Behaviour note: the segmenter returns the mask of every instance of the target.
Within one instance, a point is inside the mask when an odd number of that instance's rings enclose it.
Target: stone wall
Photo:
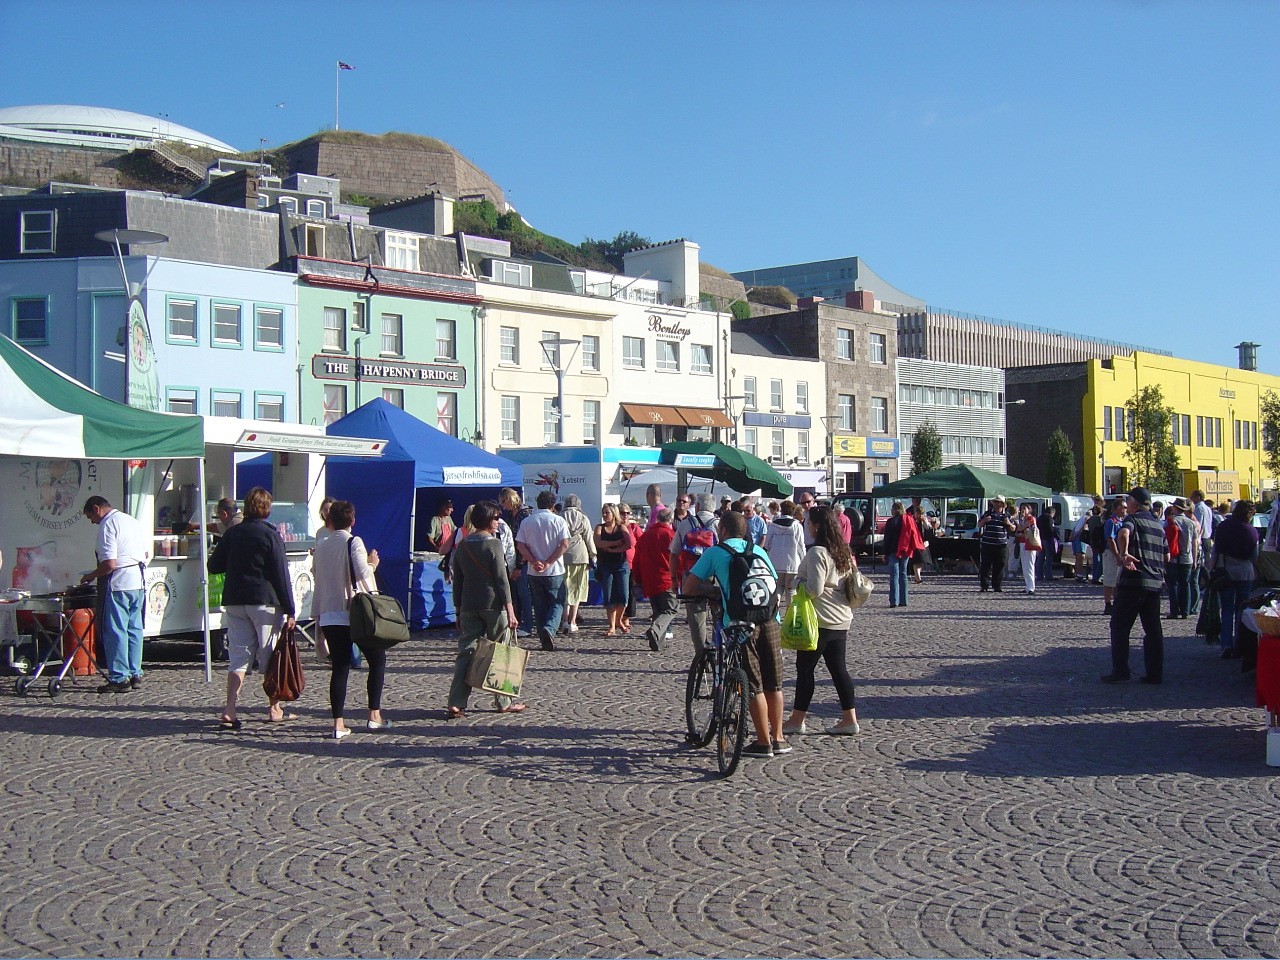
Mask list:
[[[378,142],[375,137],[359,143],[331,142],[311,137],[284,151],[292,171],[341,179],[343,195],[352,193],[387,200],[398,199],[420,195],[432,189],[456,198],[481,193],[501,210],[505,210],[506,202],[502,190],[479,168],[454,152],[419,147],[390,145]]]
[[[60,180],[109,187],[122,187],[121,173],[111,165],[122,155],[112,151],[40,146],[0,140],[0,182],[35,187],[53,180]]]

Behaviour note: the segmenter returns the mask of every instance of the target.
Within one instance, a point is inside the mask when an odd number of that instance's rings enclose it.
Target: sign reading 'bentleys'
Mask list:
[[[361,359],[359,380],[364,381],[400,384],[437,385],[459,388],[466,387],[466,368],[457,365],[416,363],[407,361],[388,361],[380,359]],[[312,371],[314,378],[326,380],[355,380],[356,361],[351,358],[318,355],[313,357]]]

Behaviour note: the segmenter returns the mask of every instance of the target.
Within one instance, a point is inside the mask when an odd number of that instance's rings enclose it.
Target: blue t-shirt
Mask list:
[[[1104,539],[1107,541],[1114,541],[1118,532],[1124,524],[1124,516],[1118,519],[1113,516],[1109,516],[1104,522]]]
[[[730,621],[727,611],[727,590],[729,579],[729,565],[731,557],[729,552],[718,545],[705,550],[689,572],[701,580],[714,581],[720,586],[723,611],[722,622],[726,626]],[[737,551],[745,551],[748,542],[741,538],[732,538],[723,542]],[[756,546],[754,550],[755,555],[763,558],[769,569],[776,576],[776,569],[768,555],[762,547]],[[774,617],[780,620],[780,613]]]
[[[754,515],[747,521],[749,534],[755,543],[759,546],[766,533],[766,523],[762,517]]]

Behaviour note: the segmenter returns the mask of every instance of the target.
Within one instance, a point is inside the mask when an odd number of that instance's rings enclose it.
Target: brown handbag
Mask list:
[[[278,639],[267,667],[263,674],[263,688],[268,698],[273,701],[295,701],[300,698],[305,688],[305,680],[300,652],[296,640],[293,627],[283,630]]]

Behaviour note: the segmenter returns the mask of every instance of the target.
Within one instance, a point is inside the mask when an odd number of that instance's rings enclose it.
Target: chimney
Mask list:
[[[807,309],[815,306],[820,303],[824,302],[824,298],[819,296],[804,296],[797,299],[797,309]]]
[[[845,293],[845,306],[854,309],[866,312],[874,312],[874,292],[869,290],[858,290]]]
[[[454,233],[454,200],[436,191],[431,198],[432,233],[437,236],[447,237]]]
[[[1252,342],[1246,341],[1235,346],[1239,353],[1239,369],[1247,371],[1257,371],[1257,350],[1260,344]]]

